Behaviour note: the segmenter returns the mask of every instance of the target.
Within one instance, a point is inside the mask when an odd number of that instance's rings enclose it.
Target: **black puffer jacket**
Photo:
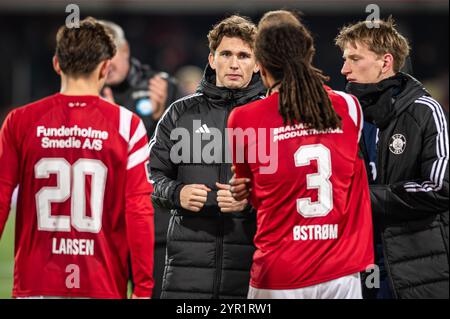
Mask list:
[[[432,99],[420,83],[409,75],[400,73],[375,85],[349,84],[348,91],[358,97],[363,108],[365,120],[374,124],[379,128],[379,138],[377,150],[377,179],[375,185],[371,185],[371,198],[375,227],[380,229],[386,270],[395,298],[449,298],[449,235],[448,231],[449,213],[449,186],[448,163],[449,154],[448,129],[448,116],[437,102]]]
[[[208,132],[224,132],[229,114],[233,108],[262,97],[264,90],[258,74],[254,76],[249,86],[243,89],[233,90],[215,87],[215,72],[208,67],[197,94],[179,100],[172,104],[158,124],[154,137],[151,142],[150,165],[150,174],[154,184],[153,199],[157,204],[171,209],[172,217],[168,229],[166,267],[164,276],[162,298],[246,298],[249,282],[249,272],[254,251],[253,239],[256,229],[256,213],[251,207],[239,213],[221,213],[216,200],[217,191],[216,182],[227,184],[231,176],[231,165],[226,160],[225,135],[212,137]],[[180,205],[180,191],[185,184],[204,184],[212,190],[208,195],[206,204],[200,212],[192,212],[182,209]],[[186,157],[180,162],[171,155],[171,150]],[[202,153],[216,156],[212,162],[200,155]],[[201,150],[195,149],[196,141],[201,145]]]

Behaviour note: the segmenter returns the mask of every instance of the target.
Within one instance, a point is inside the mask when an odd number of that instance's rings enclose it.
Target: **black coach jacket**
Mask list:
[[[377,149],[377,176],[375,184],[370,186],[373,215],[375,228],[379,228],[382,242],[385,266],[395,298],[449,298],[449,239],[448,234],[449,208],[448,204],[449,190],[448,159],[449,155],[448,130],[448,115],[436,101],[431,98],[420,82],[406,74],[400,73],[393,77],[372,85],[349,84],[348,91],[358,97],[363,108],[365,120],[376,125],[379,129]]]
[[[211,135],[216,132],[224,132],[229,114],[233,108],[262,97],[265,91],[258,74],[254,76],[249,86],[243,89],[235,90],[220,88],[215,85],[215,72],[207,66],[204,77],[196,94],[181,99],[172,104],[160,120],[150,145],[150,174],[154,189],[152,197],[155,204],[171,209],[171,217],[167,238],[166,268],[164,273],[162,298],[246,298],[249,282],[249,272],[254,251],[253,239],[256,229],[256,212],[249,206],[241,213],[221,213],[216,200],[216,182],[227,184],[231,177],[231,164],[225,162],[225,134],[218,137]],[[212,190],[208,195],[206,204],[200,212],[193,212],[183,209],[180,204],[180,191],[185,184],[204,184]],[[196,143],[200,143],[200,148],[195,148]]]

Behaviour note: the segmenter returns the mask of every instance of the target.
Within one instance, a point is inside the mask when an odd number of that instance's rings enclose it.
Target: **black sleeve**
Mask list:
[[[421,118],[424,124],[422,129],[423,139],[423,144],[416,147],[421,147],[421,151],[420,158],[416,159],[421,163],[421,179],[404,181],[388,185],[370,185],[372,207],[374,214],[378,214],[383,216],[404,219],[416,218],[424,215],[442,213],[448,211],[449,187],[448,156],[449,158],[448,131],[448,114],[444,113],[440,105],[436,102],[432,104],[434,108],[433,113]]]
[[[170,158],[170,151],[174,142],[170,137],[172,131],[175,127],[174,119],[173,119],[177,105],[173,103],[166,111],[159,121],[155,131],[155,133],[150,143],[150,157],[149,172],[150,178],[153,183],[154,190],[152,196],[153,201],[155,205],[171,209],[180,207],[179,193],[183,184],[176,180],[178,170],[177,165],[172,162]]]

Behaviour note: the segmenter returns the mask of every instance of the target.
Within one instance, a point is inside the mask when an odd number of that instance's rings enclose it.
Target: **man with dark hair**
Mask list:
[[[127,298],[128,256],[131,256],[131,267],[135,283],[133,298],[151,298],[153,286],[153,210],[150,199],[152,187],[146,176],[148,153],[146,130],[141,120],[125,108],[110,103],[99,97],[99,93],[105,82],[111,58],[115,55],[116,48],[110,33],[92,17],[81,21],[79,28],[61,27],[57,33],[56,50],[53,60],[54,69],[61,78],[61,92],[12,111],[4,122],[0,135],[0,236],[7,219],[12,191],[19,184],[18,204],[16,213],[15,266],[13,297],[22,298]]]
[[[342,28],[336,39],[336,44],[343,52],[344,63],[341,72],[348,79],[347,91],[357,96],[363,106],[364,120],[375,125],[378,131],[376,157],[376,180],[370,187],[377,258],[382,271],[379,298],[449,298],[449,279],[448,226],[449,214],[448,203],[449,193],[448,170],[449,149],[448,138],[448,116],[438,102],[432,98],[420,82],[409,75],[400,71],[410,50],[407,40],[396,29],[393,21],[390,17],[387,21],[372,21],[378,26],[370,29],[364,21]],[[365,146],[363,146],[367,164],[369,161]]]
[[[156,203],[171,209],[172,217],[169,225],[166,264],[161,298],[246,298],[248,289],[249,274],[254,248],[253,242],[256,226],[254,210],[248,205],[247,200],[237,201],[233,199],[227,184],[231,176],[230,165],[226,160],[225,131],[227,119],[233,108],[259,98],[264,94],[264,88],[261,82],[253,51],[256,32],[256,26],[248,20],[239,16],[232,16],[217,24],[208,35],[210,49],[209,62],[199,89],[196,94],[183,98],[173,103],[160,120],[151,143],[150,175],[155,187],[153,198]],[[212,152],[207,139],[217,146]],[[205,158],[210,155],[214,158]]]

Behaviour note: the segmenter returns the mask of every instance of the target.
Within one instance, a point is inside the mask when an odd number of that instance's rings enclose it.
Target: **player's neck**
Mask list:
[[[60,93],[65,95],[74,96],[81,96],[86,95],[99,96],[99,86],[98,82],[88,79],[74,79],[66,78],[61,80],[61,86]]]
[[[266,95],[268,96],[274,94],[274,93],[279,91],[279,86],[280,88],[281,81],[276,81],[270,73],[266,71],[267,72],[265,72],[261,74],[263,78],[264,85],[268,88]]]
[[[269,96],[277,92],[279,92],[279,90],[281,83],[280,81],[274,82],[276,81],[271,81],[270,84],[271,84],[267,91],[266,96]]]

